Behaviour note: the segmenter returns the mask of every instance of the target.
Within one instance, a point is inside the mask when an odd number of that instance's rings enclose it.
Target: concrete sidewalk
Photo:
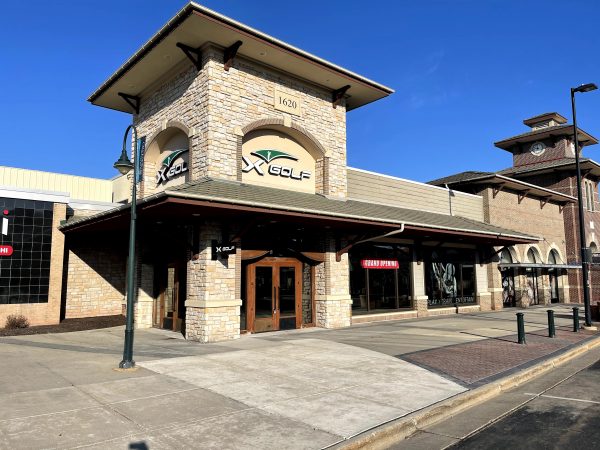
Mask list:
[[[121,357],[123,328],[59,334],[0,338],[0,448],[233,448],[322,448],[339,444],[361,433],[481,385],[543,359],[592,337],[591,333],[570,333],[570,306],[556,306],[558,339],[545,338],[546,308],[532,308],[526,311],[528,346],[515,344],[515,310],[359,325],[341,330],[312,329],[248,336],[232,342],[202,345],[185,341],[178,334],[157,330],[137,331],[134,354],[140,369],[135,372],[113,371]]]

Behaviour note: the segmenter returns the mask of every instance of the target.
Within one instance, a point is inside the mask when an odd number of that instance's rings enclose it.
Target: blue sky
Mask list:
[[[511,165],[510,154],[494,147],[492,142],[527,131],[521,120],[543,112],[557,111],[571,119],[569,87],[588,82],[600,83],[600,36],[597,30],[600,1],[437,0],[403,1],[315,1],[289,2],[252,0],[206,0],[199,3],[397,90],[395,95],[348,113],[348,164],[357,167],[420,181],[425,181],[463,170],[497,170]],[[4,2],[0,19],[0,45],[4,59],[0,67],[0,132],[3,137],[0,165],[11,166],[106,178],[116,174],[111,165],[118,156],[124,130],[130,121],[129,115],[89,105],[85,98],[185,4],[179,1],[48,1]],[[600,137],[600,90],[578,96],[578,116],[580,128]],[[586,155],[600,161],[600,153],[592,146]]]

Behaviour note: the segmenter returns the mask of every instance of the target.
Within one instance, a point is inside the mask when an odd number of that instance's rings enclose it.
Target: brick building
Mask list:
[[[558,301],[582,302],[581,279],[580,246],[578,228],[577,197],[573,126],[566,123],[567,119],[557,113],[545,113],[523,121],[531,130],[525,133],[496,142],[495,146],[513,154],[513,166],[495,173],[485,172],[465,172],[433,181],[433,185],[446,185],[455,189],[484,196],[485,222],[501,226],[506,226],[544,237],[541,243],[497,250],[505,256],[496,267],[490,266],[490,276],[501,277],[506,304],[517,304],[521,306]],[[598,243],[595,231],[600,224],[598,206],[598,180],[600,176],[600,166],[592,160],[581,157],[587,246],[596,252]],[[580,149],[598,143],[594,137],[579,128]],[[592,283],[593,298],[600,298],[600,274],[593,270]],[[517,282],[511,281],[516,274]],[[506,291],[515,290],[514,295]]]

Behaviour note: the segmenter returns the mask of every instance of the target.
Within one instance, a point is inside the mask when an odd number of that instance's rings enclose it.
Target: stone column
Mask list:
[[[241,299],[236,298],[236,266],[238,262],[235,254],[220,257],[216,260],[212,260],[212,240],[221,242],[223,238],[220,224],[215,222],[207,222],[199,228],[199,253],[193,256],[188,263],[187,272],[186,320],[185,333],[187,339],[205,343],[223,341],[240,338],[240,313]]]
[[[481,258],[478,251],[476,255],[475,268],[476,301],[480,306],[480,311],[492,311],[492,295],[489,291],[488,286],[488,273],[486,264],[480,264],[480,258]]]
[[[339,263],[336,259],[336,250],[335,239],[328,233],[325,243],[325,259],[324,263],[317,266],[317,291],[315,296],[316,310],[316,325],[325,328],[337,328],[346,327],[351,325],[351,308],[352,302],[349,289],[349,268],[348,253],[343,254]]]
[[[418,317],[424,317],[428,315],[428,297],[425,293],[425,270],[423,261],[419,262],[413,259],[411,270],[411,274],[412,296],[413,300],[412,305],[412,309],[417,311]]]
[[[137,300],[134,306],[134,318],[135,328],[141,329],[152,327],[153,318],[154,296],[154,269],[153,265],[141,263],[138,259],[138,274],[137,278],[138,282]]]

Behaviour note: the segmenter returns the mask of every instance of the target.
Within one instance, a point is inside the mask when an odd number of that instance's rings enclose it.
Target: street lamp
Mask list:
[[[580,92],[588,92],[598,89],[594,83],[588,83],[575,88],[571,88],[571,98],[573,121],[574,137],[577,185],[578,200],[579,234],[581,251],[582,271],[582,277],[585,315],[585,327],[592,327],[591,319],[590,300],[588,272],[588,257],[586,245],[584,218],[584,212],[582,198],[581,176],[579,150],[578,133],[578,129],[576,119],[575,93]]]
[[[133,324],[135,288],[134,284],[135,268],[135,247],[136,225],[136,209],[137,191],[136,187],[138,174],[138,158],[136,154],[133,164],[127,156],[127,137],[131,129],[133,133],[134,143],[137,149],[137,128],[133,125],[129,125],[125,132],[122,149],[120,157],[113,165],[122,175],[126,175],[133,167],[133,179],[132,188],[131,207],[129,251],[127,270],[127,293],[126,316],[126,324],[124,344],[123,360],[119,364],[119,368],[124,369],[129,369],[135,367],[135,363],[133,360],[133,339],[134,335]]]

